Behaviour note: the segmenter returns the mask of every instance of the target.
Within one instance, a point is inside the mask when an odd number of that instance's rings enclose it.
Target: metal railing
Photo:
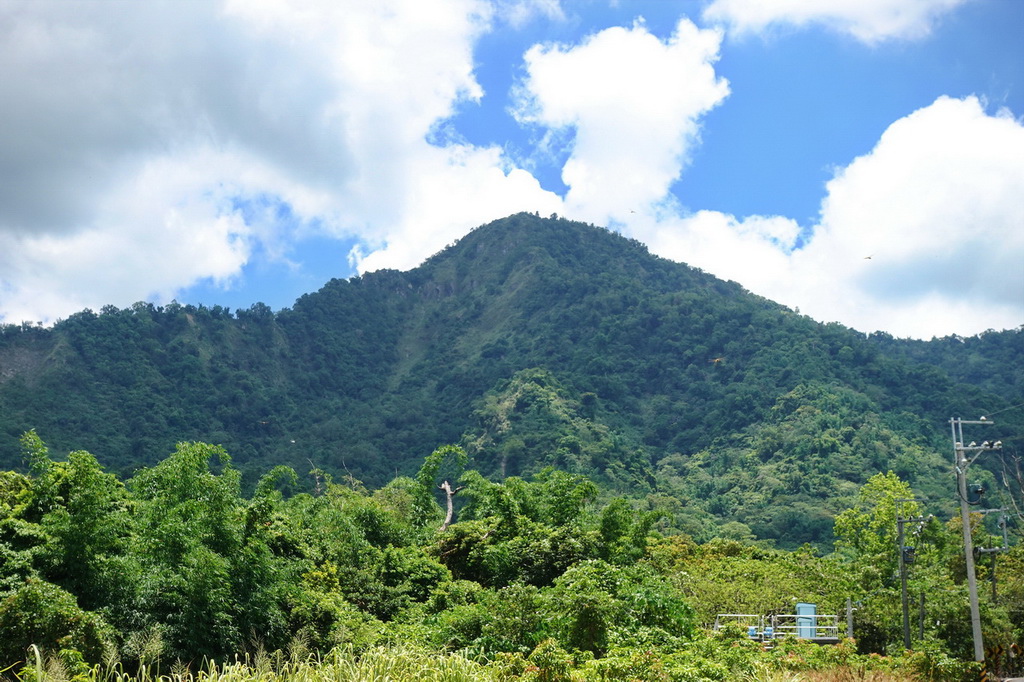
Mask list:
[[[735,624],[746,630],[748,637],[760,641],[766,641],[791,637],[800,639],[829,640],[839,640],[839,615],[813,614],[779,614],[768,616],[757,614],[717,614],[713,629],[717,631],[727,623]]]
[[[775,638],[788,637],[795,637],[801,639],[821,639],[825,638],[838,639],[839,635],[839,615],[811,614],[780,614],[771,616],[771,623]]]

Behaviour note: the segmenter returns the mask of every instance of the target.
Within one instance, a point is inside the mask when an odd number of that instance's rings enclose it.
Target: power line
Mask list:
[[[986,413],[984,416],[985,418],[989,418],[995,415],[997,415],[1003,412],[1022,407],[1024,407],[1024,402],[1019,404],[1015,405],[995,411],[995,412]]]

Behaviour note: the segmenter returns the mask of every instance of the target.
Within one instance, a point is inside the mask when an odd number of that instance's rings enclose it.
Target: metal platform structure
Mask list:
[[[840,642],[839,616],[811,613],[798,613],[796,614],[776,614],[768,616],[757,614],[718,614],[713,629],[717,631],[727,623],[732,623],[739,626],[747,632],[747,636],[752,640],[768,643],[789,638],[806,640],[823,645],[834,645]]]

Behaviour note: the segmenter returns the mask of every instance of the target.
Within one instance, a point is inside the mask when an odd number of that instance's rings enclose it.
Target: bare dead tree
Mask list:
[[[443,483],[438,486],[446,495],[447,506],[445,519],[440,529],[442,531],[446,530],[451,523],[454,516],[453,497],[466,486],[459,486],[453,489],[450,484],[446,479]]]

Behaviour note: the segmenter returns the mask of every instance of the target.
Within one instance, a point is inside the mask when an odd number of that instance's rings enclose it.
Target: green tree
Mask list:
[[[903,518],[920,516],[920,505],[913,500],[914,494],[910,486],[891,471],[873,475],[859,491],[855,506],[841,513],[836,517],[834,530],[837,550],[852,556],[864,570],[863,578],[875,585],[884,576],[890,574],[898,562],[897,547],[897,513]]]
[[[646,554],[648,536],[654,524],[662,515],[660,511],[639,512],[635,510],[628,500],[620,497],[611,501],[601,512],[599,524],[603,558],[614,563],[628,564],[634,562]]]
[[[935,642],[945,651],[968,660],[971,655],[967,586],[962,571],[955,570],[962,564],[963,550],[957,538],[961,531],[958,518],[944,525],[931,517],[922,517],[919,505],[907,499],[913,497],[911,487],[890,472],[872,477],[859,492],[857,505],[836,517],[837,550],[844,558],[856,587],[858,607],[855,618],[855,631],[860,651],[879,653],[903,647],[902,600],[897,541],[897,518],[905,519],[904,546],[915,546],[914,562],[904,564],[910,601],[915,605],[924,598],[926,614],[925,643]],[[982,625],[989,643],[1011,641],[1011,626],[1006,610],[992,603],[982,592]],[[919,638],[912,632],[912,641]]]
[[[232,561],[243,556],[244,506],[239,494],[240,475],[230,464],[230,458],[223,448],[201,443],[181,443],[168,458],[151,468],[140,471],[127,483],[137,499],[134,549],[140,560],[142,575],[136,598],[143,607],[140,626],[156,623],[166,627],[170,655],[189,659],[199,656],[218,656],[240,649],[243,634],[238,628],[239,596],[233,592]]]
[[[658,646],[676,644],[692,635],[694,630],[693,612],[679,591],[661,576],[645,566],[619,567],[600,560],[582,562],[570,568],[558,579],[549,594],[549,612],[561,642],[570,648],[602,655],[611,647]]]
[[[27,476],[14,472],[0,472],[0,594],[13,590],[23,583],[27,578],[38,575],[36,557],[47,540],[45,533],[39,524],[28,521],[25,517],[26,508],[32,503],[32,480]]]
[[[114,475],[105,473],[93,455],[83,451],[69,453],[67,462],[55,464],[38,480],[41,498],[60,501],[42,516],[40,525],[50,538],[40,558],[43,573],[47,579],[77,595],[80,605],[87,610],[94,610],[104,606],[119,609],[125,606],[121,600],[130,593],[137,576],[134,558],[128,552],[132,506],[124,486]]]

